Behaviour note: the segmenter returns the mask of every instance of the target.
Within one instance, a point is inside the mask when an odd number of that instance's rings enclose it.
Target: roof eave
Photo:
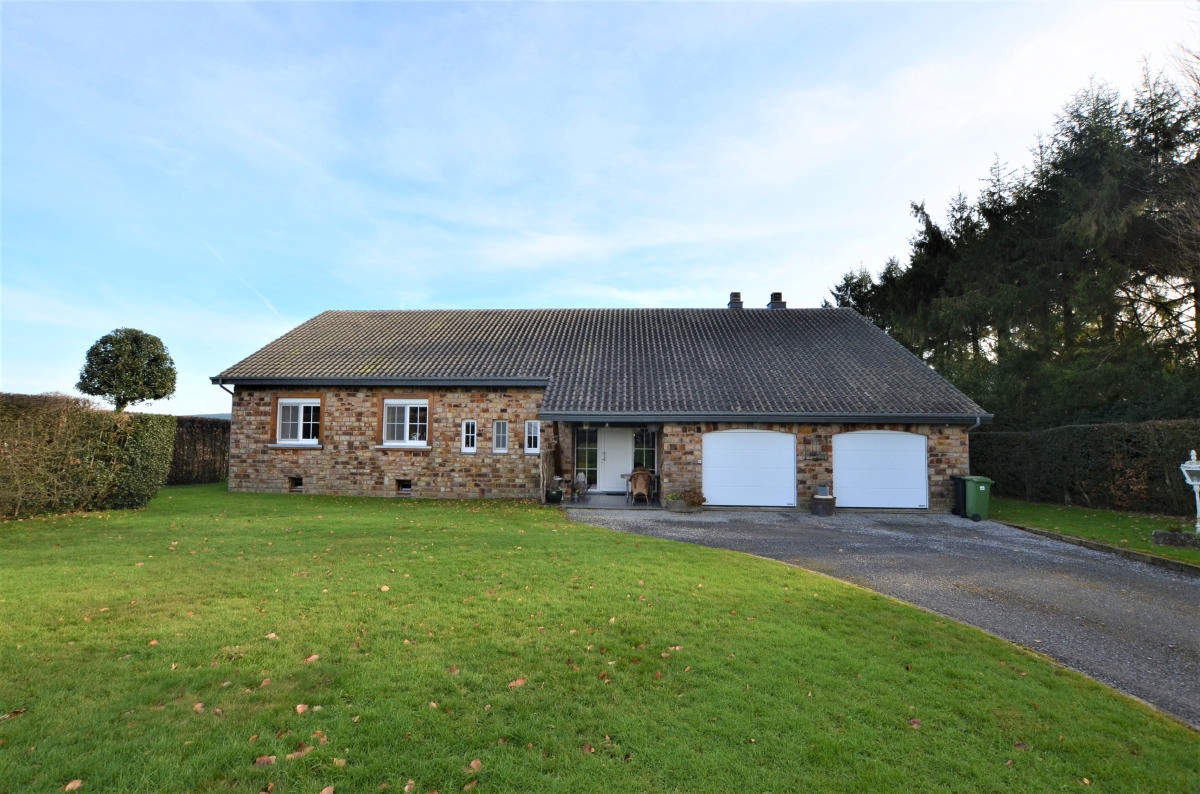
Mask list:
[[[232,376],[220,375],[209,378],[211,383],[218,386],[228,385],[250,387],[415,387],[473,386],[524,387],[545,387],[549,385],[550,379],[542,377],[301,377],[297,378]]]
[[[804,424],[857,423],[879,424],[884,423],[965,425],[975,426],[992,421],[994,415],[983,413],[929,413],[925,414],[905,413],[776,413],[750,412],[688,412],[682,413],[541,411],[542,420],[581,423],[653,423],[676,422],[680,423],[703,422],[799,423]]]

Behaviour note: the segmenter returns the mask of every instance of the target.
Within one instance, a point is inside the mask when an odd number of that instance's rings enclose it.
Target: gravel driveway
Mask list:
[[[841,512],[827,519],[797,512],[714,510],[687,515],[660,511],[591,510],[569,509],[572,520],[618,530],[745,552],[777,560],[851,582],[972,625],[1042,653],[1111,686],[1142,699],[1200,729],[1200,576],[1177,572],[1028,533],[994,522],[974,522],[952,515]]]

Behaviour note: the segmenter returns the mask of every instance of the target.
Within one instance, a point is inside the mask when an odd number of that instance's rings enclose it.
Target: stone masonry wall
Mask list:
[[[541,456],[524,452],[524,421],[538,418],[542,395],[541,389],[515,388],[497,392],[481,388],[397,389],[254,390],[237,387],[234,394],[229,481],[229,490],[248,492],[287,492],[294,478],[302,478],[304,493],[431,498],[540,498],[542,486]],[[429,400],[428,449],[381,448],[383,402],[384,398],[421,398]],[[322,399],[321,448],[282,447],[273,444],[276,424],[275,400],[286,396]],[[464,453],[461,448],[461,422],[472,418],[477,423],[478,439],[475,453]],[[498,453],[492,450],[493,420],[509,421],[508,452]],[[549,423],[542,422],[542,455],[548,454]],[[402,480],[412,487],[401,492]]]
[[[921,434],[927,437],[927,464],[930,510],[937,512],[949,512],[953,506],[953,486],[950,476],[969,474],[968,433],[964,426],[903,424],[839,424],[817,425],[779,423],[761,424],[737,423],[667,423],[662,430],[661,488],[664,495],[702,487],[703,433],[714,431],[745,428],[793,433],[797,438],[797,503],[801,508],[809,505],[819,486],[834,487],[832,452],[833,436],[840,433],[867,430],[888,430]]]

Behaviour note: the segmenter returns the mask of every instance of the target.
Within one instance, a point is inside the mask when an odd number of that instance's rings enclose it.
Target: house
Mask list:
[[[726,307],[719,309],[629,309],[330,311],[318,315],[211,379],[233,395],[229,488],[236,491],[462,498],[539,498],[553,482],[584,480],[592,492],[624,493],[629,472],[642,466],[655,474],[658,495],[700,488],[711,506],[804,506],[822,487],[831,489],[839,507],[950,509],[954,497],[950,476],[968,473],[968,432],[992,417],[870,322],[848,308],[788,309],[778,292],[763,309],[745,308],[737,292]]]

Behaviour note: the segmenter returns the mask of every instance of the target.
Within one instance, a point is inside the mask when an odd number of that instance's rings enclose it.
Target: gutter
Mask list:
[[[425,386],[488,386],[511,387],[547,387],[550,382],[550,378],[522,377],[432,377],[404,378],[388,377],[384,378],[362,377],[304,377],[300,378],[270,377],[226,377],[218,375],[210,377],[210,383],[224,388],[226,384],[253,387],[293,387],[314,386],[333,387],[356,386],[394,386],[398,387]]]
[[[903,414],[795,413],[733,412],[684,412],[674,413],[628,412],[582,412],[543,410],[540,415],[542,420],[580,423],[585,422],[598,424],[611,423],[653,423],[672,422],[687,423],[710,422],[737,422],[758,423],[769,422],[815,424],[844,423],[893,423],[970,425],[968,432],[991,420],[993,415],[953,414]]]

